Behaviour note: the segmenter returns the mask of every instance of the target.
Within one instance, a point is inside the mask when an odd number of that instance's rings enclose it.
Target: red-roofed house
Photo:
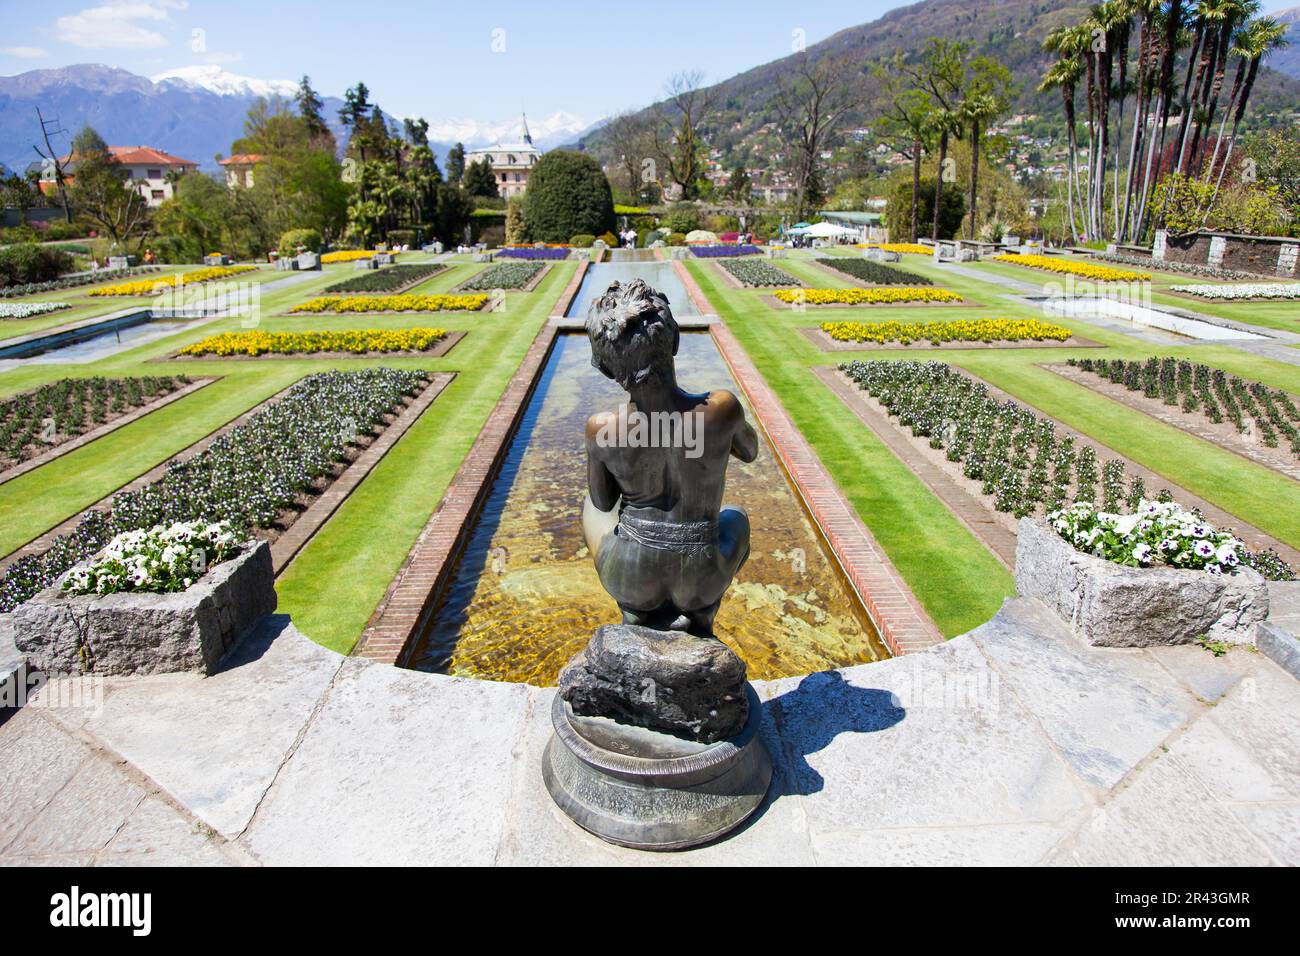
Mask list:
[[[256,164],[262,161],[261,154],[236,154],[218,162],[225,169],[226,184],[229,188],[252,187],[254,182],[253,171]]]
[[[148,146],[110,146],[109,151],[122,167],[122,175],[136,184],[138,190],[149,206],[156,207],[173,195],[172,183],[167,179],[169,172],[178,174],[197,170],[198,164]],[[75,177],[76,159],[70,156],[60,158],[69,182]]]

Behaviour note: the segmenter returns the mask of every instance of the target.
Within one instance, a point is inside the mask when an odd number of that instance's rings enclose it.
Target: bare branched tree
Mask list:
[[[668,174],[668,178],[680,187],[684,199],[695,198],[701,173],[700,153],[702,148],[700,128],[712,104],[713,89],[702,87],[703,72],[696,70],[674,74],[665,86],[666,99],[655,107],[658,121],[655,125],[653,136],[656,151]]]
[[[40,147],[33,145],[33,149],[42,157],[44,167],[52,173],[58,191],[66,222],[72,223],[72,215],[67,193],[64,166],[58,152],[51,143],[51,136],[66,133],[57,120],[46,120],[38,106],[36,109],[46,151],[42,151]]]
[[[817,200],[818,166],[820,153],[832,139],[837,125],[851,105],[845,74],[839,65],[827,59],[810,62],[806,53],[799,56],[796,63],[780,82],[773,102],[791,155],[796,189],[796,218],[803,219]]]

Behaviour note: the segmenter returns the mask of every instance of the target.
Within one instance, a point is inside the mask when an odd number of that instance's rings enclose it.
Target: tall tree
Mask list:
[[[933,125],[930,118],[935,104],[925,89],[913,83],[903,69],[906,59],[904,52],[900,50],[889,60],[877,64],[872,70],[880,91],[878,99],[880,115],[876,128],[879,135],[895,143],[894,149],[911,160],[912,172],[910,204],[910,242],[915,243],[919,236],[920,190],[922,157],[929,147]]]
[[[465,171],[465,149],[462,143],[458,142],[448,151],[446,162],[446,171],[448,183],[460,184]]]
[[[963,85],[962,98],[958,107],[958,114],[966,127],[971,149],[971,161],[969,173],[969,224],[968,237],[973,240],[977,232],[979,167],[982,141],[989,125],[1006,111],[1014,92],[1010,71],[1003,65],[987,57],[979,56],[970,61],[967,77]]]
[[[659,158],[664,165],[671,180],[681,188],[681,199],[693,199],[698,195],[700,179],[702,175],[701,154],[703,148],[701,126],[712,104],[712,90],[702,87],[703,75],[701,71],[688,71],[675,74],[669,79],[665,89],[667,99],[655,107],[658,121],[654,128],[654,141]]]
[[[495,174],[487,159],[471,162],[467,167],[463,179],[463,186],[467,195],[474,197],[496,198],[500,196]]]
[[[851,105],[841,64],[825,59],[810,61],[806,52],[797,55],[795,66],[780,80],[774,100],[781,127],[791,153],[796,192],[795,197],[795,217],[801,220],[809,213],[814,195],[820,200],[820,184],[818,166],[821,151],[833,135],[835,128]]]
[[[86,126],[72,139],[71,160],[75,164],[69,198],[73,205],[105,233],[124,251],[128,251],[131,243],[143,237],[149,225],[148,207],[136,184],[125,177],[121,165],[113,156],[104,140],[93,128]]]
[[[310,76],[303,74],[295,98],[299,114],[303,121],[310,136],[314,139],[328,139],[333,149],[333,136],[322,114],[323,102],[311,85]]]

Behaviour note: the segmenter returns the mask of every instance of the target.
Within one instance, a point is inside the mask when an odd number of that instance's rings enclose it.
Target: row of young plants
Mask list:
[[[894,304],[917,302],[961,302],[961,296],[955,292],[931,287],[886,287],[882,288],[815,289],[776,290],[773,294],[779,301],[796,305],[831,305],[836,304],[859,305]]]
[[[282,332],[250,331],[223,333],[204,338],[181,349],[178,355],[227,357],[240,355],[255,356],[269,353],[295,355],[329,352],[346,352],[358,354],[381,352],[417,352],[429,350],[446,337],[446,331],[438,328],[406,328],[402,329],[371,329]]]
[[[876,323],[846,322],[823,322],[820,328],[836,341],[885,343],[896,342],[906,345],[915,342],[929,342],[934,345],[957,341],[991,343],[998,341],[1066,341],[1073,334],[1070,329],[1035,319],[980,318],[933,322],[901,322],[894,320]]]
[[[752,259],[728,259],[718,264],[744,285],[752,287],[803,286],[803,282],[789,273],[762,260]]]
[[[161,294],[172,288],[194,285],[228,278],[244,273],[257,270],[258,266],[246,265],[220,266],[195,270],[187,273],[179,273],[166,279],[144,280],[114,284],[90,290],[87,295],[97,297],[136,296]]]
[[[525,287],[546,265],[541,262],[511,262],[493,264],[463,284],[462,288],[466,290],[489,291],[498,289],[507,290],[516,290]]]
[[[1136,272],[1051,256],[1028,254],[1001,254],[991,257],[992,261],[1007,263],[1057,274],[1070,275],[1101,282],[1118,281],[1146,281],[1151,279],[1151,274]]]
[[[902,269],[866,259],[828,256],[816,259],[819,263],[854,278],[876,285],[897,285],[924,286],[933,285],[930,279]]]
[[[35,389],[0,400],[0,470],[15,465],[158,398],[184,387],[190,383],[189,377],[181,375],[132,378],[68,378],[45,384]]]
[[[30,303],[0,303],[0,319],[25,319],[71,308],[70,303],[50,302],[32,302]]]
[[[393,295],[327,296],[313,298],[292,307],[289,313],[314,313],[416,312],[459,311],[477,311],[487,303],[489,297],[481,292],[471,294]]]
[[[15,560],[0,580],[0,612],[10,611],[49,585],[72,566],[98,553],[118,534],[188,521],[228,522],[241,540],[256,528],[268,529],[302,494],[319,487],[335,467],[346,460],[349,447],[381,425],[386,414],[397,410],[406,396],[418,394],[429,382],[428,372],[385,368],[317,373],[301,380],[280,399],[211,443],[205,450],[184,461],[170,464],[160,479],[140,489],[116,494],[107,510],[88,510],[70,533],[58,537],[47,551]]]
[[[1153,356],[1141,362],[1121,359],[1069,359],[1068,364],[1154,399],[1160,399],[1166,405],[1179,407],[1188,414],[1199,413],[1215,424],[1229,421],[1241,432],[1246,432],[1253,423],[1265,445],[1277,448],[1281,439],[1287,440],[1293,454],[1300,458],[1300,410],[1289,393],[1231,375],[1223,370],[1184,359]]]
[[[692,255],[701,258],[727,258],[761,254],[761,249],[757,246],[750,244],[707,244],[703,245],[693,245],[689,247]]]
[[[106,270],[76,274],[46,281],[21,284],[0,288],[0,298],[8,298],[39,294],[90,285],[110,280],[122,279],[133,276],[161,271],[160,267],[151,266]]]
[[[390,293],[424,280],[445,269],[442,263],[427,263],[414,265],[395,265],[377,270],[368,270],[362,274],[328,286],[323,291],[327,293]]]
[[[1169,291],[1207,299],[1238,300],[1264,299],[1286,301],[1300,301],[1300,283],[1244,283],[1233,285],[1208,285],[1202,284],[1180,285],[1170,285]]]
[[[1245,280],[1258,278],[1256,274],[1234,270],[1217,268],[1206,265],[1195,264],[1115,253],[1093,252],[1091,257],[1105,261],[1122,265],[1129,265],[1157,271],[1194,275],[1202,278],[1221,280]]]
[[[989,394],[988,387],[940,362],[858,361],[842,364],[838,368],[873,397],[916,436],[927,437],[931,448],[944,451],[948,460],[961,463],[964,476],[981,482],[981,493],[991,496],[994,509],[1020,517],[1061,511],[1069,505],[1082,503],[1105,512],[1136,511],[1149,495],[1141,475],[1128,476],[1122,459],[1100,462],[1094,449],[1066,434],[1058,434],[1057,424],[1012,401],[1000,402]],[[1276,580],[1289,580],[1295,575],[1274,551],[1240,554],[1241,562]],[[1156,499],[1171,502],[1171,493],[1162,489]]]

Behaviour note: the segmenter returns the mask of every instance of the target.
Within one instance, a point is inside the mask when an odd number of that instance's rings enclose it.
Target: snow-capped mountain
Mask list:
[[[488,146],[498,143],[515,143],[521,139],[521,117],[516,117],[500,122],[486,122],[468,118],[430,120],[429,137],[432,141],[452,144],[459,142],[468,148]],[[527,122],[535,145],[544,150],[574,140],[592,125],[573,114],[561,110],[541,119],[530,117]]]
[[[154,84],[177,83],[199,88],[224,96],[273,96],[292,97],[297,91],[297,83],[289,80],[262,80],[230,73],[217,65],[200,64],[170,69],[149,78]]]

